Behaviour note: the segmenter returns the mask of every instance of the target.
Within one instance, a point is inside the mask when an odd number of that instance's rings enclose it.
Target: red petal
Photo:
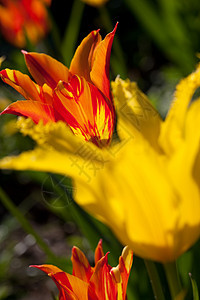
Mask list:
[[[79,248],[75,247],[73,247],[72,252],[72,256],[71,258],[73,266],[73,275],[77,277],[86,282],[89,282],[91,275],[92,277],[93,272],[91,267],[87,259],[84,254]]]
[[[95,86],[100,89],[105,96],[111,101],[112,97],[111,98],[110,81],[109,77],[110,67],[110,58],[112,45],[114,37],[117,27],[118,23],[117,23],[113,31],[106,36],[104,40],[99,43],[94,52],[94,61],[90,75],[92,81]]]
[[[95,266],[99,260],[104,256],[104,254],[102,246],[102,240],[101,238],[95,250]]]
[[[41,120],[43,120],[44,124],[45,124],[50,121],[55,121],[54,116],[53,107],[49,105],[34,101],[29,100],[25,100],[23,101],[18,101],[11,104],[2,112],[0,114],[12,114],[20,116],[29,117],[36,123],[37,123]]]
[[[88,295],[88,299],[92,299],[94,293],[95,297],[95,298],[105,300],[107,299],[112,300],[116,300],[117,298],[117,285],[114,281],[110,273],[110,269],[108,265],[108,258],[107,260],[108,253],[103,257],[101,258],[95,266],[93,275],[92,276],[89,284]]]
[[[31,74],[37,83],[42,86],[46,82],[52,89],[56,88],[57,85],[60,80],[66,81],[67,83],[68,79],[68,72],[69,74],[68,68],[61,63],[49,56],[45,54],[41,53],[33,53],[35,52],[30,53],[23,51],[28,69]]]
[[[56,283],[60,288],[64,290],[67,296],[66,300],[88,300],[88,283],[87,283],[72,275],[62,272],[61,273],[57,273],[51,277],[53,278]]]

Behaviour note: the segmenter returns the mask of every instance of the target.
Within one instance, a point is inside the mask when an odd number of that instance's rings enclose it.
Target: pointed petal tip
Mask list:
[[[4,69],[0,71],[0,76],[3,77],[8,78],[8,76],[6,70],[7,69]]]
[[[21,53],[25,55],[29,53],[25,50],[21,50]]]
[[[103,239],[100,239],[98,243],[99,244],[97,245],[102,247]]]
[[[100,30],[101,29],[96,29],[98,30],[94,30],[91,32],[94,39],[95,39],[98,34],[99,34]]]
[[[106,263],[108,263],[108,255],[111,253],[109,251],[105,254],[104,258],[105,256]]]
[[[72,248],[72,255],[76,253],[78,253],[76,252],[80,249],[78,247],[74,246]]]
[[[113,30],[113,32],[116,32],[117,26],[118,28],[119,21],[117,21],[115,26]]]

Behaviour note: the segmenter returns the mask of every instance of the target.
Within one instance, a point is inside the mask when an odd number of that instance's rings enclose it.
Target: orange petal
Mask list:
[[[104,254],[102,246],[102,240],[101,238],[95,250],[95,266],[99,260],[104,256]]]
[[[52,105],[53,103],[53,92],[51,88],[46,84],[45,83],[42,87],[42,99],[44,103]]]
[[[50,276],[59,272],[62,272],[62,270],[57,267],[53,265],[47,264],[43,264],[45,265],[30,265],[30,267],[34,267],[39,269],[46,273],[49,277]]]
[[[24,74],[20,72],[15,70],[5,69],[0,72],[0,75],[3,81],[11,86],[16,90],[26,99],[31,99],[35,101],[41,101],[41,99],[40,95],[41,91],[40,87],[31,80],[29,76]]]
[[[39,269],[46,273],[47,275],[51,277],[56,284],[58,288],[59,292],[59,300],[77,300],[72,290],[72,288],[69,282],[65,272],[64,272],[57,267],[53,265],[32,265],[29,267],[34,267]],[[60,283],[61,281],[65,286],[65,288],[64,289]],[[57,274],[59,274],[57,278],[55,278],[56,273]]]
[[[111,269],[111,273],[116,283],[120,284],[121,286],[118,291],[120,291],[122,294],[122,299],[125,300],[126,298],[126,291],[129,277],[132,265],[133,257],[133,251],[127,246],[123,249],[122,254],[119,259],[119,265],[116,267]]]
[[[72,256],[71,258],[73,266],[73,275],[77,277],[86,282],[90,282],[89,281],[93,273],[92,269],[87,259],[84,254],[79,248],[75,247],[73,247],[72,250]]]
[[[69,69],[71,74],[81,76],[83,76],[86,80],[91,82],[90,75],[93,59],[93,54],[96,47],[99,43],[101,41],[101,37],[99,33],[99,30],[95,31],[92,31],[88,36],[83,39],[81,43],[77,49],[71,62],[71,64]]]
[[[44,124],[45,124],[50,121],[55,121],[54,116],[53,107],[49,105],[34,101],[29,100],[25,100],[23,101],[17,101],[11,104],[4,110],[0,114],[12,114],[20,116],[29,117],[36,123],[37,123],[41,120],[43,120]]]
[[[123,300],[127,299],[126,298],[126,291],[129,277],[132,265],[133,257],[133,252],[128,246],[123,249],[122,254],[119,259],[119,268],[122,280],[122,286],[123,296]]]
[[[61,63],[49,56],[45,54],[39,53],[29,53],[25,51],[22,51],[25,57],[25,60],[30,73],[38,84],[42,86],[42,85],[46,83],[53,89],[55,88],[60,80],[66,81],[67,83],[68,79],[68,72],[69,74],[68,68]]]
[[[110,268],[108,264],[108,253],[103,257],[101,258],[95,266],[93,275],[92,276],[89,284],[88,295],[88,299],[92,299],[93,295],[95,295],[94,299],[103,299],[116,300],[117,298],[117,285],[114,281],[113,278],[110,273]]]
[[[96,87],[89,83],[83,78],[79,78],[79,77],[75,75],[71,78],[70,83],[60,82],[55,90],[54,101],[54,107],[57,112],[61,115],[67,124],[71,127],[72,131],[76,134],[82,134],[86,140],[90,140],[99,146],[104,145],[109,142],[113,132],[114,124],[113,110],[111,110],[107,102],[107,100],[102,94]]]
[[[73,300],[88,300],[88,283],[87,283],[76,277],[72,275],[62,272],[61,272],[53,275],[52,278],[56,283],[58,287],[59,286],[64,290],[67,297],[66,299]]]
[[[117,23],[113,31],[106,36],[104,40],[99,43],[94,52],[94,61],[90,75],[92,81],[96,87],[100,89],[107,98],[111,101],[112,97],[111,98],[110,81],[109,77],[110,65],[110,61],[111,49],[114,37],[117,27],[118,23]]]

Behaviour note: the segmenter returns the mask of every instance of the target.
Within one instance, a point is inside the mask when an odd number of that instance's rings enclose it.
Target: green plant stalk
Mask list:
[[[154,295],[154,298],[158,300],[165,300],[165,299],[161,283],[157,269],[155,263],[149,260],[146,260],[145,258],[144,262],[149,276],[153,291]]]
[[[63,41],[61,46],[61,50],[65,65],[69,67],[72,57],[73,57],[80,28],[83,13],[84,9],[84,4],[82,1],[78,0],[74,0],[72,9],[67,27],[65,32]]]
[[[180,281],[177,270],[176,262],[172,262],[164,264],[164,268],[166,276],[168,283],[169,288],[170,290],[171,296],[173,300],[178,299],[178,295],[180,295],[182,291],[182,289]]]
[[[28,233],[32,235],[35,239],[40,248],[41,248],[48,257],[50,259],[56,262],[57,258],[53,252],[52,252],[48,246],[44,241],[37,233],[33,228],[29,222],[21,212],[14,204],[0,186],[0,199],[3,204],[8,210],[18,221],[24,230]]]
[[[193,293],[193,300],[199,300],[199,296],[198,287],[196,281],[192,278],[192,274],[190,272],[189,275],[191,280]]]

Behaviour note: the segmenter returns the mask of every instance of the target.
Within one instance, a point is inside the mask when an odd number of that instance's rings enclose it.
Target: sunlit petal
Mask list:
[[[113,41],[117,27],[117,23],[113,31],[106,36],[104,40],[101,41],[95,49],[94,53],[93,54],[93,62],[90,75],[92,81],[95,86],[100,89],[103,94],[111,101],[112,98],[110,88],[110,81],[109,74],[110,60],[111,50]]]
[[[1,71],[0,70],[0,75],[3,81],[10,85],[11,86],[21,94],[24,98],[28,100],[30,99],[34,101],[41,101],[41,88],[31,80],[29,76],[24,74],[20,72],[15,70],[6,69]]]
[[[53,89],[55,88],[60,80],[66,81],[67,83],[68,79],[68,69],[61,63],[54,59],[48,55],[41,53],[37,53],[31,52],[29,53],[25,51],[23,51],[24,57],[25,55],[25,60],[28,67],[29,71],[35,80],[39,85],[42,85],[46,83]]]
[[[77,277],[86,282],[89,282],[90,278],[91,277],[93,272],[87,259],[81,250],[76,247],[73,247],[72,252],[72,256],[71,258],[73,266],[73,275]]]
[[[45,124],[50,121],[54,121],[55,119],[54,118],[53,107],[50,105],[39,102],[29,100],[26,100],[22,101],[17,101],[13,103],[10,104],[0,115],[5,114],[12,114],[20,116],[29,117],[36,123],[37,123],[41,120],[40,116],[42,115],[42,120]]]
[[[94,58],[94,53],[95,49],[100,42],[101,41],[101,37],[98,30],[94,31],[92,31],[88,36],[83,39],[81,43],[77,49],[71,62],[70,68],[69,69],[72,74],[76,74],[80,77],[84,77],[87,81],[91,82],[90,73],[93,64]]]
[[[114,112],[112,111],[107,103],[107,100],[96,87],[87,82],[83,77],[73,76],[69,83],[61,82],[60,81],[55,91],[55,99],[54,103],[55,109],[65,120],[66,118],[68,124],[76,135],[82,134],[86,140],[90,140],[94,143],[98,145],[109,143],[113,131],[114,123]]]

